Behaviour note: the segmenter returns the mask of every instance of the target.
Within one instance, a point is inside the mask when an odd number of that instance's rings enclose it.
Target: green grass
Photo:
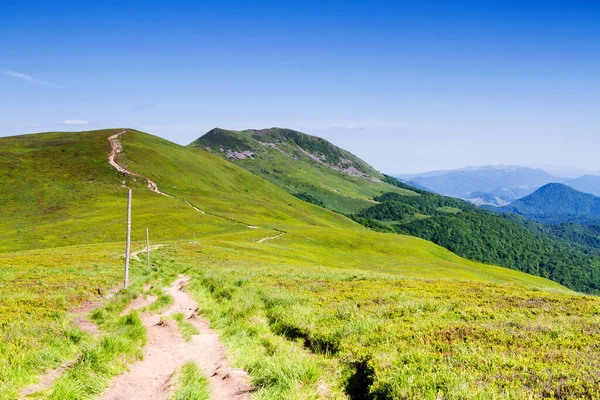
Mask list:
[[[199,334],[199,332],[190,322],[186,321],[184,314],[180,312],[181,313],[176,313],[171,316],[177,323],[179,331],[182,336],[186,341],[190,341],[192,336]]]
[[[160,138],[135,131],[131,131],[122,137],[127,156],[126,163],[131,169],[153,179],[165,193],[188,200],[199,208],[215,216],[219,216],[223,223],[232,224],[240,230],[247,230],[245,224],[255,225],[267,228],[273,227],[284,230],[290,227],[301,225],[358,227],[354,223],[339,215],[302,201],[247,171],[200,149],[179,146]],[[262,237],[263,232],[254,229],[257,238]]]
[[[493,278],[477,280],[399,278],[403,271],[367,272],[363,269],[344,268],[324,262],[304,265],[294,259],[257,257],[251,248],[237,249],[235,259],[227,247],[203,250],[200,256],[193,245],[182,245],[178,256],[182,267],[201,261],[201,266],[186,271],[194,278],[189,286],[214,328],[220,332],[234,359],[253,376],[257,391],[253,397],[266,399],[317,398],[323,395],[341,399],[349,393],[355,398],[514,398],[547,397],[570,398],[596,398],[600,393],[596,373],[600,365],[600,349],[597,344],[600,337],[600,303],[597,298],[573,294],[550,285],[545,288],[506,283]],[[357,251],[353,255],[360,258],[363,252]]]
[[[203,149],[208,146],[214,154],[227,158],[219,149],[252,150],[256,155],[254,159],[247,158],[240,160],[233,157],[229,160],[292,194],[297,193],[307,193],[323,203],[326,208],[347,214],[356,213],[373,205],[372,198],[386,192],[394,192],[406,195],[417,195],[414,192],[393,186],[386,183],[349,175],[316,162],[300,151],[294,142],[279,134],[275,128],[269,137],[262,136],[258,138],[245,131],[238,132],[221,130],[222,134],[210,135],[189,145]],[[363,161],[342,149],[334,149],[333,153],[344,152],[344,158],[353,160],[374,178],[383,180],[383,176]],[[279,150],[259,144],[261,142],[278,141]],[[323,147],[321,154],[329,154],[337,158],[331,151],[335,146],[330,144]],[[314,138],[303,135],[310,140]]]
[[[74,365],[70,366],[57,380],[49,394],[47,399],[58,400],[74,400],[90,398],[103,392],[109,385],[111,378],[125,371],[128,363],[142,358],[142,348],[146,340],[146,331],[138,313],[134,311],[127,315],[122,317],[111,316],[110,320],[106,321],[102,324],[107,334],[91,345],[82,348],[81,353]]]
[[[26,251],[0,254],[0,398],[15,398],[16,389],[32,382],[34,376],[48,369],[58,367],[62,362],[75,356],[82,346],[89,342],[89,338],[74,325],[68,311],[88,301],[106,293],[107,289],[119,283],[123,265],[118,256],[120,246],[101,245]]]
[[[1,218],[0,239],[0,398],[13,398],[40,373],[74,359],[75,363],[44,396],[59,398],[84,398],[99,393],[127,363],[139,358],[145,335],[135,313],[120,318],[121,309],[149,282],[155,294],[182,272],[191,277],[188,287],[213,327],[221,334],[233,366],[247,369],[257,390],[251,394],[255,399],[358,398],[594,398],[600,396],[597,372],[600,368],[600,303],[597,298],[577,294],[553,282],[512,270],[468,261],[432,243],[412,237],[371,232],[340,215],[301,201],[245,170],[201,150],[179,146],[156,137],[133,131],[124,136],[125,155],[121,162],[156,181],[160,189],[176,197],[171,199],[148,191],[143,182],[126,181],[134,188],[133,233],[137,249],[148,225],[152,242],[168,245],[151,253],[154,266],[149,274],[144,262],[132,262],[133,288],[119,294],[92,315],[106,337],[98,341],[77,329],[68,311],[122,283],[125,192],[120,186],[123,178],[107,165],[108,135],[115,131],[100,131],[81,134],[54,133],[2,139],[0,183],[9,188],[0,194]],[[187,371],[189,378],[179,388],[196,388],[194,371]],[[184,198],[210,214],[200,214],[183,203]],[[281,230],[287,234],[260,244],[258,239],[277,235]],[[79,158],[52,156],[79,150]],[[167,295],[152,307],[166,307],[170,301]]]
[[[120,130],[106,130],[81,133],[49,133],[0,138],[0,182],[2,186],[0,193],[0,208],[3,212],[0,227],[0,252],[81,244],[114,242],[123,240],[127,200],[127,190],[121,186],[124,178],[107,161],[111,146],[106,138]],[[144,240],[146,227],[150,228],[151,238],[155,241],[197,236],[244,229],[241,225],[208,215],[189,212],[189,207],[182,202],[177,202],[150,192],[142,180],[126,179],[126,183],[133,189],[133,240]]]
[[[177,384],[175,392],[171,399],[174,400],[210,400],[210,392],[207,379],[193,362],[188,362],[181,367],[177,379]]]
[[[157,299],[150,304],[148,306],[144,307],[144,311],[148,311],[158,313],[162,312],[166,310],[168,306],[172,305],[174,303],[174,299],[169,295],[165,293],[160,290],[151,291],[157,294]]]

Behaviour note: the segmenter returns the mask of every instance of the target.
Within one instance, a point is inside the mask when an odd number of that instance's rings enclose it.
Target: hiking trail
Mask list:
[[[144,248],[141,249],[130,253],[130,258],[134,259],[137,261],[141,261],[138,256],[138,255],[142,253],[146,253],[147,250],[145,246]],[[149,251],[157,250],[158,249],[163,246],[165,245],[163,244],[155,244],[157,245],[153,245],[149,246]]]
[[[253,388],[249,383],[249,377],[245,371],[231,368],[226,358],[224,348],[217,333],[211,330],[207,321],[197,314],[198,304],[183,290],[190,278],[181,275],[171,286],[162,290],[173,297],[175,303],[162,315],[148,312],[140,313],[147,331],[147,343],[145,347],[143,360],[130,365],[128,372],[114,378],[111,387],[99,398],[103,400],[134,399],[141,400],[167,399],[172,392],[175,382],[174,375],[184,363],[194,361],[208,379],[213,400],[224,400],[228,399],[241,400],[249,399],[248,392]],[[175,320],[164,318],[179,312],[183,313],[185,317],[199,332],[187,343],[180,334]],[[139,302],[134,308],[141,308],[148,304],[149,299]]]
[[[269,240],[273,240],[282,237],[285,233],[286,232],[282,232],[275,236],[267,237],[261,239],[256,242],[258,243],[262,243]]]
[[[188,200],[169,195],[159,190],[157,184],[153,181],[146,177],[143,177],[119,165],[115,159],[117,155],[123,151],[123,146],[120,140],[120,136],[126,133],[127,129],[108,137],[111,147],[111,151],[108,157],[110,165],[123,174],[130,177],[139,177],[147,180],[147,188],[154,192],[170,198],[177,198],[196,211],[200,213],[209,215],[231,221],[245,226],[249,229],[259,229],[262,227],[251,225],[229,218],[206,212],[197,207]],[[286,233],[280,230],[280,234],[276,236],[263,238],[257,241],[258,244],[268,240],[276,239],[284,235]],[[136,255],[141,252],[136,252],[134,258],[139,261]]]
[[[125,175],[132,177],[140,177],[146,180],[148,189],[158,194],[168,197],[173,197],[159,190],[156,183],[148,178],[142,177],[125,168],[121,167],[115,160],[116,156],[123,151],[123,146],[120,140],[119,141],[120,136],[127,132],[124,130],[107,138],[111,145],[111,151],[108,157],[109,163],[117,170]]]

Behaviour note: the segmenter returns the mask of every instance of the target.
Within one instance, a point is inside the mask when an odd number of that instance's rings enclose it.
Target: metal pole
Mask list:
[[[128,191],[128,199],[127,222],[127,228],[126,251],[125,269],[124,274],[124,287],[126,290],[128,286],[129,276],[129,269],[130,247],[131,225],[131,211],[132,191],[130,188]]]
[[[147,259],[147,266],[149,272],[150,270],[150,256],[149,241],[149,237],[148,228],[146,228],[146,241]]]

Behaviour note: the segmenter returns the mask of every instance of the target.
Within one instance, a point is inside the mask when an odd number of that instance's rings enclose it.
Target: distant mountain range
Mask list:
[[[463,199],[477,205],[505,206],[532,193],[541,187],[549,183],[562,183],[582,192],[600,196],[600,176],[586,175],[576,178],[567,178],[555,176],[541,169],[516,166],[500,166],[469,167],[455,170],[426,172],[422,174],[398,175],[397,177],[407,183],[419,188],[429,190],[444,195]]]
[[[515,213],[534,221],[549,224],[572,223],[577,223],[587,225],[591,225],[600,223],[600,197],[578,191],[566,185],[557,183],[551,183],[540,188],[533,193],[523,198],[517,200],[508,205],[501,207],[486,207],[487,209],[501,213]]]

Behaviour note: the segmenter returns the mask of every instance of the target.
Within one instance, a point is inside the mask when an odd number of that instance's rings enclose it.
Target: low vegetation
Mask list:
[[[22,213],[1,214],[0,240],[0,398],[13,399],[43,371],[63,365],[69,365],[52,387],[36,396],[44,398],[93,398],[110,384],[110,379],[140,357],[146,335],[137,312],[120,315],[128,302],[147,285],[158,299],[151,307],[166,308],[171,298],[159,296],[162,288],[182,273],[190,278],[187,288],[224,342],[232,366],[247,370],[256,389],[250,395],[256,399],[515,398],[596,398],[600,396],[600,301],[595,297],[578,294],[553,281],[510,269],[466,260],[433,243],[415,237],[374,232],[342,216],[299,199],[244,170],[199,149],[186,148],[133,130],[122,137],[125,153],[120,161],[137,173],[152,178],[170,198],[146,190],[143,180],[124,179],[134,190],[134,248],[141,248],[146,225],[154,242],[167,245],[152,253],[153,267],[148,273],[144,262],[132,262],[132,287],[106,300],[110,287],[121,286],[123,259],[124,201],[123,176],[101,165],[106,162],[105,138],[114,130],[81,134],[98,153],[86,153],[85,157],[47,157],[30,190],[24,184]],[[5,146],[3,156],[23,163],[25,173],[33,172],[32,156],[44,157],[41,144],[29,137],[0,139]],[[174,398],[203,398],[207,381],[191,363],[177,373]],[[99,301],[90,316],[102,332],[98,337],[79,329],[72,313],[90,301]],[[471,212],[454,204],[435,204],[435,209],[419,210],[425,222],[439,218],[462,218]],[[56,154],[71,151],[78,140],[64,134],[41,134],[37,139],[54,143]],[[78,175],[55,174],[54,169],[85,169],[92,163],[96,185]],[[35,196],[51,199],[56,205],[39,221]],[[12,192],[0,198],[0,206],[15,202]],[[175,316],[185,337],[189,328],[179,314]],[[394,230],[371,218],[365,223]],[[2,179],[14,182],[25,178],[2,175]],[[189,201],[205,213],[197,211],[183,201]]]
[[[358,222],[375,230],[413,235],[431,241],[469,259],[504,266],[551,279],[575,290],[596,294],[600,293],[600,259],[592,247],[586,247],[585,240],[594,240],[591,234],[576,237],[565,228],[545,228],[510,215],[500,216],[476,207],[461,200],[425,192],[421,192],[420,196],[402,196],[395,193],[388,193],[375,197],[377,204],[352,217]]]
[[[192,148],[205,149],[242,167],[292,194],[303,194],[304,200],[341,213],[355,213],[372,205],[371,198],[386,192],[393,191],[408,195],[416,194],[409,188],[399,188],[380,181],[385,177],[368,164],[351,153],[323,139],[287,129],[275,128],[259,130],[233,131],[216,128],[190,144]],[[249,151],[253,157],[237,158],[227,151]]]
[[[197,334],[200,332],[190,322],[186,321],[184,313],[178,313],[172,314],[172,318],[176,321],[179,331],[182,336],[186,341],[190,341],[192,336]]]
[[[465,281],[450,278],[442,279],[401,278],[389,271],[377,273],[368,269],[340,268],[315,254],[300,262],[284,256],[288,244],[274,244],[264,256],[256,256],[254,245],[238,243],[235,256],[227,247],[206,245],[182,244],[176,259],[180,269],[196,261],[201,265],[185,272],[194,278],[188,286],[201,305],[201,311],[222,335],[234,359],[253,376],[256,387],[255,398],[303,399],[324,396],[334,398],[531,398],[596,398],[600,393],[596,372],[600,366],[600,330],[600,302],[595,298],[560,291],[549,286],[544,289],[504,283]],[[361,250],[353,255],[361,257]]]
[[[177,375],[177,385],[175,393],[171,398],[173,400],[210,400],[210,392],[207,379],[193,362],[188,362],[181,367],[179,372]]]

